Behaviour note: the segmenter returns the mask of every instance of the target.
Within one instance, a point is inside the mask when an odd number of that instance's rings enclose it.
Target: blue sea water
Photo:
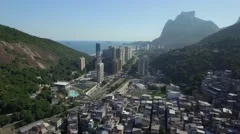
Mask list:
[[[61,43],[76,50],[84,52],[90,55],[95,54],[96,52],[96,43],[100,43],[101,45],[101,52],[103,49],[107,49],[110,46],[120,46],[124,44],[125,43],[131,43],[128,41],[58,41]]]

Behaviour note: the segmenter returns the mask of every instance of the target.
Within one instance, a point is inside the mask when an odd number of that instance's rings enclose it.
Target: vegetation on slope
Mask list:
[[[223,29],[220,31],[209,36],[205,38],[201,41],[199,42],[202,43],[214,43],[219,41],[220,40],[221,40],[230,36],[233,37],[239,37],[240,35],[240,23],[237,23],[233,25]]]
[[[46,39],[33,36],[23,32],[16,29],[12,28],[2,25],[0,25],[0,41],[5,41],[9,43],[23,43],[30,46],[36,47],[45,51],[48,51],[53,54],[60,58],[64,57],[65,58],[75,59],[82,56],[86,57],[88,59],[90,58],[87,54],[80,52],[56,42],[49,39]]]
[[[154,59],[152,63],[151,63],[153,68],[162,70],[173,82],[178,84],[182,83],[190,85],[191,89],[197,89],[200,84],[202,79],[207,71],[214,70],[218,70],[231,69],[233,72],[235,78],[240,78],[240,37],[230,37],[218,41],[218,42],[211,44],[194,45],[190,46],[180,49],[173,50],[165,54],[163,54]]]
[[[30,123],[30,122],[62,112],[67,108],[62,105],[53,105],[55,106],[50,105],[51,101],[51,94],[49,88],[43,88],[42,93],[37,96],[37,99],[30,99],[30,96],[34,93],[40,90],[39,84],[40,85],[50,84],[58,80],[70,80],[78,77],[84,72],[77,72],[74,74],[71,73],[78,70],[78,65],[74,61],[64,60],[60,60],[58,64],[51,67],[47,69],[31,68],[18,68],[18,61],[11,64],[0,65],[0,80],[1,78],[0,85],[0,126],[2,126],[15,121],[23,120],[22,124]],[[13,115],[6,116],[11,113]]]
[[[12,28],[0,25],[0,41],[4,41],[12,44],[19,43],[26,45],[30,48],[36,48],[41,49],[50,53],[56,56],[59,60],[52,64],[46,69],[22,67],[21,64],[24,64],[24,55],[20,58],[16,58],[9,64],[1,64],[0,67],[0,127],[12,122],[18,121],[22,121],[22,125],[37,120],[62,112],[67,108],[61,104],[57,105],[50,105],[51,101],[51,94],[49,88],[44,88],[41,93],[37,97],[37,99],[31,99],[30,96],[37,91],[41,91],[39,85],[48,85],[55,81],[62,80],[70,80],[78,77],[87,70],[79,71],[79,57],[84,55],[88,62],[87,69],[92,69],[94,66],[91,61],[89,56],[85,54],[72,49],[65,46],[61,44],[48,39],[44,39],[33,36],[27,34]]]
[[[188,85],[187,88],[187,93],[191,93],[192,90],[199,88],[200,83],[207,71],[214,70],[220,70],[231,69],[233,72],[233,77],[240,79],[240,59],[239,61],[240,55],[240,23],[236,23],[236,24],[226,28],[205,38],[197,44],[186,47],[179,49],[172,50],[167,53],[157,56],[151,63],[154,68],[162,70],[166,75],[168,77],[172,80],[172,82],[184,85]]]

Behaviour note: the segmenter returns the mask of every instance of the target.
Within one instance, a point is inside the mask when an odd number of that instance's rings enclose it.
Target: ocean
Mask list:
[[[67,46],[76,50],[84,52],[90,55],[95,55],[96,51],[96,43],[100,43],[101,45],[101,52],[103,49],[107,49],[110,46],[122,46],[123,44],[130,43],[129,41],[58,41],[61,43]]]

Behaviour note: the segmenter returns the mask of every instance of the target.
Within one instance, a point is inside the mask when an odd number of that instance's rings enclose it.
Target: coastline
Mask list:
[[[96,47],[96,43],[98,42],[94,41],[67,41],[69,42],[64,41],[62,42],[60,42],[64,45],[74,49],[78,51],[84,52],[85,53],[91,56],[95,56]],[[104,42],[99,42],[101,45],[101,51],[108,48],[110,46],[124,46],[123,43],[125,42],[116,42],[112,41],[108,42],[102,41]]]

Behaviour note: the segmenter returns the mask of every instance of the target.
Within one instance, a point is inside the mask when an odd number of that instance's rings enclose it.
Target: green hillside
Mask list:
[[[85,56],[88,60],[89,58],[90,57],[86,54],[82,52],[80,52],[56,42],[49,39],[40,38],[35,36],[33,36],[18,30],[13,28],[7,27],[9,26],[0,25],[0,41],[5,41],[11,43],[23,43],[29,46],[33,46],[41,49],[45,51],[48,51],[60,58],[68,58],[75,59],[81,56]]]
[[[240,32],[239,28],[240,24],[236,24],[218,32],[204,39],[201,43],[189,46],[179,49],[172,50],[167,53],[157,56],[151,63],[153,68],[162,70],[166,75],[172,82],[184,85],[190,85],[191,88],[187,89],[197,89],[199,86],[202,79],[207,71],[214,70],[220,70],[231,69],[233,72],[233,77],[240,79]]]
[[[223,29],[222,30],[207,37],[200,41],[200,43],[213,43],[218,42],[218,41],[228,37],[239,37],[240,35],[240,23],[237,23],[233,25]]]
[[[21,121],[19,125],[24,125],[31,122],[63,112],[68,108],[61,103],[55,105],[51,105],[51,93],[49,87],[44,87],[41,91],[39,85],[51,85],[52,83],[60,80],[69,81],[77,78],[87,70],[91,70],[93,66],[91,58],[87,54],[74,50],[54,41],[33,36],[12,28],[6,26],[0,25],[0,95],[0,127],[16,121]],[[87,66],[86,70],[80,71],[79,68],[79,57],[85,56],[87,62]],[[47,68],[43,69],[37,67],[38,63],[45,64]],[[37,95],[35,99],[29,97],[40,91],[41,93]],[[9,62],[4,64],[3,60],[7,61],[12,58],[14,59]],[[36,66],[30,66],[34,64]],[[65,101],[63,99],[59,101]]]

